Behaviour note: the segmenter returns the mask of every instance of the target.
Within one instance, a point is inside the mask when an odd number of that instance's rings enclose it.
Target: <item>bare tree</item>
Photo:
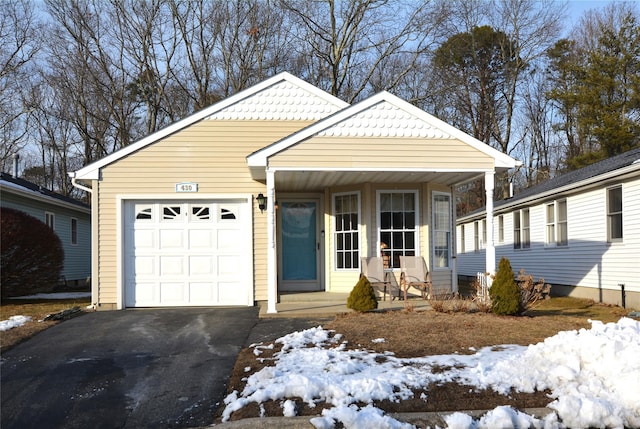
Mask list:
[[[412,71],[421,55],[425,55],[437,38],[441,23],[446,17],[446,3],[434,1],[415,2],[376,0],[360,0],[345,2],[330,0],[318,0],[298,1],[280,0],[283,6],[291,15],[292,31],[297,41],[298,73],[320,87],[339,97],[351,102],[373,91],[393,89]]]
[[[41,24],[36,16],[33,3],[27,0],[8,0],[3,2],[0,11],[0,142],[0,169],[5,170],[8,166],[12,153],[19,151],[27,142],[27,114],[30,107],[24,103],[21,82],[25,82],[34,66],[35,57],[41,46],[38,35]]]

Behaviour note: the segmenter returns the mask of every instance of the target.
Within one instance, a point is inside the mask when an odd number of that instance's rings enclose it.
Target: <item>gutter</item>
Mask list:
[[[72,185],[77,188],[89,193],[90,194],[94,193],[93,192],[92,188],[82,185],[81,184],[77,182],[77,180],[75,176],[76,172],[70,172],[72,173],[68,173],[71,178]]]

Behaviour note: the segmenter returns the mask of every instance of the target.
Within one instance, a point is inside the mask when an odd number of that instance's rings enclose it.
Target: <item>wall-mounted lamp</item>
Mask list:
[[[262,212],[266,209],[267,199],[262,193],[259,193],[256,198],[257,203],[260,210]]]

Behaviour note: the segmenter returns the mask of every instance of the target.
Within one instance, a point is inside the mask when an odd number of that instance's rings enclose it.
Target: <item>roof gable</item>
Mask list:
[[[249,166],[254,167],[266,167],[268,158],[289,148],[313,136],[328,136],[351,137],[365,136],[376,137],[410,137],[430,139],[456,139],[493,158],[497,168],[512,168],[518,165],[517,161],[509,156],[500,152],[405,101],[387,92],[381,92],[355,105],[346,108],[326,118],[321,120],[282,140],[251,154],[247,159]]]
[[[240,119],[253,120],[317,120],[347,106],[347,103],[316,87],[288,73],[283,72],[254,86],[240,92],[168,126],[77,171],[70,173],[70,176],[80,180],[85,179],[98,179],[101,168],[137,151],[189,126],[203,119],[210,120]]]

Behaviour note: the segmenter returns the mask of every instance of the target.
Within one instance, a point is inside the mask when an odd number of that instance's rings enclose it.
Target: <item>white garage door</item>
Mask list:
[[[252,305],[252,289],[251,222],[248,203],[244,200],[218,201],[166,201],[160,202],[126,201],[125,206],[125,235],[124,239],[125,275],[125,307],[132,307],[240,305]]]

